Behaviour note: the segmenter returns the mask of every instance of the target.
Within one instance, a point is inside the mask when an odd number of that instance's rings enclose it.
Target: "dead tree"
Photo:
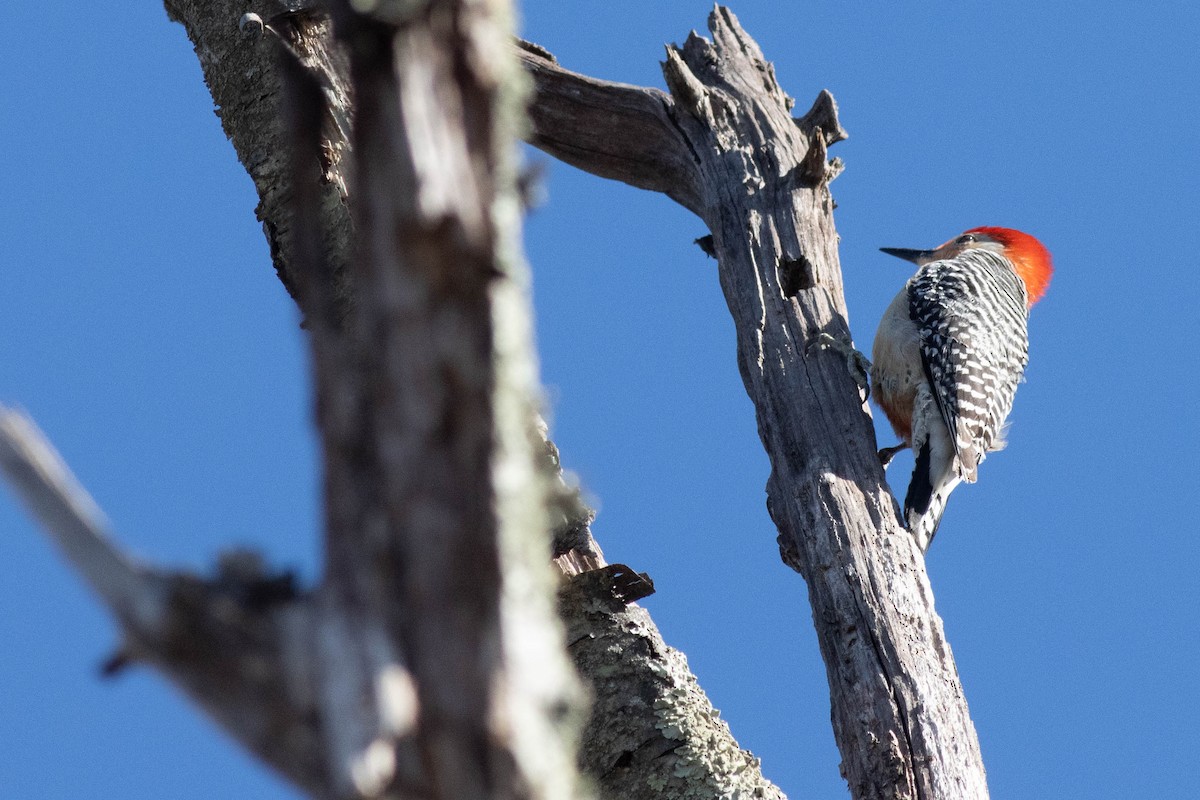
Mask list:
[[[581,698],[562,654],[568,651],[595,697],[578,758],[604,797],[781,797],[716,716],[677,653],[665,646],[644,610],[628,603],[644,590],[635,572],[607,567],[588,530],[590,513],[560,481],[556,454],[537,423],[526,271],[514,242],[519,210],[511,140],[521,121],[518,62],[532,79],[530,141],[547,152],[593,173],[667,195],[701,217],[737,330],[738,362],[772,466],[767,492],[783,559],[805,577],[827,671],[842,768],[854,798],[984,798],[987,793],[979,749],[919,553],[900,523],[877,459],[869,416],[842,357],[810,348],[821,334],[848,338],[829,187],[842,165],[826,149],[845,135],[828,92],[798,119],[758,47],[725,8],[710,15],[711,42],[694,34],[666,56],[667,92],[604,82],[569,72],[536,46],[510,47],[505,4],[460,1],[335,3],[331,12],[243,0],[167,0],[168,12],[188,28],[224,126],[260,193],[259,211],[276,269],[304,312],[311,340],[325,467],[325,565],[320,585],[303,590],[244,554],[226,557],[212,579],[134,564],[105,536],[99,515],[28,422],[12,412],[3,418],[0,458],[14,483],[121,623],[127,641],[111,667],[142,661],[160,669],[252,751],[312,797],[572,797],[580,795],[573,764]],[[561,627],[554,619],[548,561],[559,566]]]

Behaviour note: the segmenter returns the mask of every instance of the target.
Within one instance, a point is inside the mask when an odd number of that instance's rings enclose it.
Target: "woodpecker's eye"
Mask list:
[[[977,242],[977,237],[972,234],[965,234],[957,238],[956,242],[961,244],[972,243]]]

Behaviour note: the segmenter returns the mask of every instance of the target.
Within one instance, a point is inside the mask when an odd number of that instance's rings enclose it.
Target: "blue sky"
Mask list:
[[[742,3],[732,6],[803,111],[821,87],[836,95],[851,139],[833,147],[848,167],[833,187],[852,332],[865,349],[881,312],[908,275],[908,265],[879,253],[878,246],[927,247],[980,223],[1024,228],[1054,252],[1058,274],[1031,318],[1031,363],[1012,417],[1009,448],[984,464],[979,484],[956,492],[927,565],[979,732],[994,797],[1123,798],[1192,794],[1200,627],[1194,584],[1200,563],[1194,509],[1196,313],[1200,284],[1194,262],[1200,127],[1193,100],[1200,63],[1200,10],[1192,6],[1008,3],[1002,15],[981,4]],[[153,3],[12,8],[0,36],[8,178],[0,187],[0,398],[30,410],[110,515],[125,546],[152,561],[205,570],[221,548],[248,543],[311,578],[316,560],[318,506],[305,357],[294,308],[275,278],[254,212],[255,193],[221,132],[184,33]],[[544,380],[557,443],[601,511],[594,529],[609,557],[652,573],[659,593],[645,601],[669,642],[681,649],[736,735],[791,798],[847,796],[829,726],[828,694],[803,582],[780,563],[763,498],[768,469],[736,367],[732,326],[710,262],[691,242],[706,232],[698,220],[665,198],[595,179],[534,153],[548,168],[548,202],[528,219]],[[293,798],[296,794],[242,754],[157,677],[141,669],[105,683],[95,669],[117,642],[111,624],[6,492],[0,499],[0,797]],[[709,5],[684,2],[569,4],[525,2],[526,36],[550,48],[568,68],[610,79],[661,87],[662,44],[703,28]],[[902,493],[912,459],[900,456],[889,474]]]

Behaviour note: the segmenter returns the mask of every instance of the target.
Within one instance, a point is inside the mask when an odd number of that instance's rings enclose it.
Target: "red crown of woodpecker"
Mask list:
[[[1034,237],[1018,230],[1000,227],[981,226],[967,231],[965,233],[979,233],[998,241],[1004,246],[1005,255],[1013,264],[1019,277],[1023,280],[1027,291],[1028,303],[1030,307],[1042,298],[1050,282],[1053,272],[1052,257],[1048,250]]]

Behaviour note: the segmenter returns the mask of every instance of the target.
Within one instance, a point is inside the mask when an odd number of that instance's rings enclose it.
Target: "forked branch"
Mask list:
[[[807,115],[791,117],[792,102],[777,83],[773,68],[730,11],[718,6],[709,17],[710,41],[692,33],[682,47],[669,48],[663,74],[671,95],[594,80],[565,70],[547,56],[525,56],[535,82],[532,143],[586,171],[663,192],[698,214],[710,229],[721,282],[737,331],[739,369],[756,410],[759,432],[772,465],[767,497],[783,559],[805,577],[830,685],[835,735],[843,756],[842,769],[855,798],[985,799],[986,781],[976,736],[918,550],[901,524],[878,461],[870,418],[841,357],[807,348],[823,334],[849,340],[829,183],[841,170],[841,161],[828,159],[827,148],[845,137],[832,96],[821,91]],[[657,162],[688,167],[642,174],[646,141],[652,141]],[[616,147],[590,158],[600,141],[628,140],[635,155],[623,162]],[[631,122],[626,115],[607,116],[607,108],[645,110]]]

